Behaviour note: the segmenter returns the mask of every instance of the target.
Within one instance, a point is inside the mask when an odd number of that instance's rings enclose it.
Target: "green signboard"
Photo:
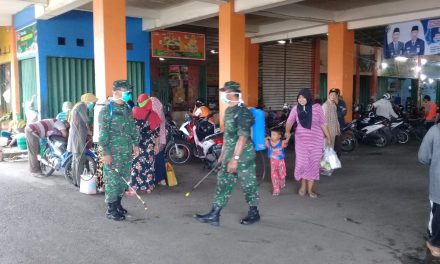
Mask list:
[[[17,37],[16,35],[17,43],[17,58],[19,59],[23,59],[31,57],[34,57],[37,51],[37,28],[35,23],[33,24],[28,26],[17,31]]]

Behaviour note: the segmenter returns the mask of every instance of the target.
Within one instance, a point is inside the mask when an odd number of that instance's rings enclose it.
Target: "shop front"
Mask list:
[[[208,57],[206,53],[206,34],[195,33],[176,31],[156,31],[151,33],[152,47],[151,86],[151,94],[157,97],[164,103],[166,110],[171,112],[175,120],[182,121],[185,113],[193,111],[194,103],[198,98],[204,99],[212,110],[218,109],[218,59],[214,59],[215,52],[212,50]]]

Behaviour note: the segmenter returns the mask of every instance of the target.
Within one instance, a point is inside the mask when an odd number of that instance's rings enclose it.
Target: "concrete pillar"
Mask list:
[[[233,0],[220,6],[219,17],[219,82],[220,87],[223,87],[224,83],[228,81],[234,81],[240,83],[244,98],[248,98],[248,89],[246,86],[247,82],[246,74],[245,29],[245,15],[234,13],[234,2]],[[220,99],[220,123],[223,129],[223,119],[225,108],[227,107]]]
[[[112,94],[112,84],[115,80],[127,78],[127,62],[126,39],[126,5],[125,0],[93,0],[94,41],[95,73],[96,95],[99,99],[104,99]]]
[[[328,25],[328,90],[335,88],[339,88],[348,108],[346,118],[346,120],[352,120],[353,91],[354,59],[354,32],[347,29],[347,23],[333,23]]]
[[[243,86],[242,92],[243,94],[243,99],[246,105],[250,107],[254,107],[258,106],[259,92],[258,94],[259,60],[259,44],[252,44],[249,38],[246,38],[245,42],[246,70],[245,68],[246,76],[246,82]]]
[[[16,115],[24,114],[25,113],[21,113],[20,100],[19,78],[19,74],[17,54],[17,45],[16,32],[13,26],[10,27],[10,31],[11,37],[10,35],[11,43],[11,51],[12,55],[11,62],[11,82],[12,100],[11,104],[12,108],[12,112],[15,116],[13,117],[16,117]],[[21,117],[24,118],[24,116]]]

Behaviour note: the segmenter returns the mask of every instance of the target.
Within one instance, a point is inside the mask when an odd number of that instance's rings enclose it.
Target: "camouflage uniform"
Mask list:
[[[122,104],[122,105],[112,102],[113,114],[110,117],[110,106],[102,108],[99,114],[99,124],[100,128],[99,133],[99,144],[103,150],[103,155],[111,155],[113,159],[113,163],[109,167],[104,164],[103,172],[103,176],[105,184],[105,199],[106,203],[112,203],[118,200],[123,195],[127,185],[121,178],[121,176],[123,177],[128,181],[130,177],[131,169],[133,146],[138,145],[138,134],[136,130],[134,121],[131,110],[126,104]],[[117,169],[121,175],[111,170],[109,169]]]
[[[225,112],[224,119],[224,139],[225,149],[223,162],[220,170],[217,176],[218,181],[216,191],[216,195],[213,201],[213,206],[216,205],[222,207],[226,206],[234,186],[238,180],[243,190],[246,201],[249,206],[258,206],[259,199],[259,195],[257,187],[256,176],[255,152],[251,137],[251,128],[254,121],[252,113],[243,105],[237,105],[232,107],[228,107]],[[233,157],[236,146],[239,136],[244,136],[248,138],[247,142],[238,161],[237,173],[232,174],[227,172],[227,167],[228,163]]]

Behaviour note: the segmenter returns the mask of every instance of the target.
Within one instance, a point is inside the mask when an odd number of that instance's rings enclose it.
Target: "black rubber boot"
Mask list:
[[[116,207],[117,201],[116,202],[110,203],[108,203],[108,208],[106,213],[106,217],[109,219],[115,220],[116,221],[120,221],[125,220],[125,216],[124,215],[119,213]]]
[[[250,225],[260,220],[260,217],[259,212],[257,206],[250,206],[250,208],[248,214],[245,218],[242,219],[240,223],[244,225]]]
[[[123,208],[121,203],[122,197],[119,197],[116,203],[116,208],[119,214],[124,215],[128,214],[127,213],[127,210]]]
[[[209,213],[207,214],[202,215],[198,214],[194,215],[194,218],[200,222],[204,223],[208,223],[214,226],[219,226],[219,222],[220,212],[222,209],[220,206],[214,205]]]

